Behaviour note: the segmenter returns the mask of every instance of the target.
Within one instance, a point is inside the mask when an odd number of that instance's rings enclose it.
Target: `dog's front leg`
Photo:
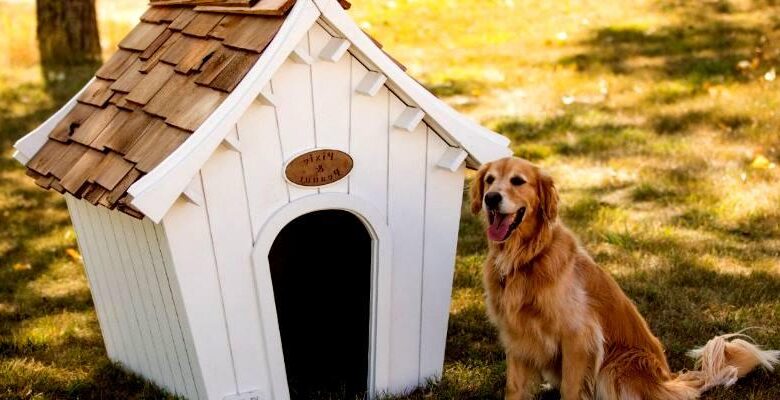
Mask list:
[[[515,357],[507,353],[507,375],[505,396],[505,400],[530,400],[532,397],[531,389],[532,385],[538,378],[538,373],[519,357]]]
[[[561,395],[563,400],[592,400],[594,397],[594,392],[596,357],[595,352],[584,339],[588,335],[570,335],[562,340],[562,370]]]

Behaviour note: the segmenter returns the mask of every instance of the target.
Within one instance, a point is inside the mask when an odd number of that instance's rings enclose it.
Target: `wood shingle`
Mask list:
[[[112,151],[109,151],[95,169],[90,179],[104,188],[111,191],[132,168],[133,170],[134,164],[124,159],[122,155]]]
[[[120,49],[115,53],[114,53],[96,73],[96,77],[108,80],[117,80],[134,62],[138,55],[134,52]]]
[[[227,36],[223,42],[224,45],[240,49],[254,51],[254,52],[261,53],[275,36],[284,21],[283,19],[270,17],[256,17],[254,18],[244,18]]]
[[[157,39],[168,28],[164,25],[141,22],[119,43],[119,48],[127,50],[143,51]]]
[[[152,69],[126,97],[127,100],[141,105],[147,104],[152,97],[165,85],[174,73],[173,67],[172,66],[160,63]]]
[[[72,166],[60,181],[65,190],[77,197],[81,197],[81,190],[93,172],[96,166],[99,164],[103,157],[103,153],[92,149],[87,149],[77,161]]]
[[[88,118],[99,109],[98,108],[87,104],[77,103],[74,108],[66,117],[57,124],[49,136],[52,139],[66,143],[70,140],[70,136],[74,133],[77,128],[83,124],[86,120]]]
[[[186,27],[182,32],[183,34],[202,38],[207,36],[210,31],[220,22],[223,17],[221,14],[215,14],[199,13]]]
[[[113,92],[110,88],[112,81],[99,78],[96,78],[84,91],[79,98],[78,101],[84,103],[93,105],[99,107],[104,107],[113,94]]]

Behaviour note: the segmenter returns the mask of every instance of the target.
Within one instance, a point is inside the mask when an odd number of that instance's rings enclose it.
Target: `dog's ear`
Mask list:
[[[546,222],[553,222],[556,220],[558,213],[558,206],[559,196],[552,177],[545,173],[539,170],[538,177],[537,189],[540,202],[539,206],[542,216]]]
[[[484,192],[484,179],[490,163],[485,163],[479,170],[473,179],[471,183],[470,193],[471,199],[471,209],[472,213],[477,214],[481,211],[482,207]]]

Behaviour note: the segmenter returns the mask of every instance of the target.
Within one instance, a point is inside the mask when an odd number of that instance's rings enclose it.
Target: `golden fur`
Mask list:
[[[492,205],[491,222],[498,211],[502,218],[518,217],[516,229],[509,231],[503,241],[491,240],[483,276],[489,316],[499,332],[507,357],[506,399],[523,399],[531,397],[534,387],[542,378],[559,389],[564,400],[585,399],[621,400],[672,400],[695,399],[705,390],[717,385],[729,385],[759,365],[771,369],[778,359],[778,352],[762,351],[757,346],[729,335],[716,338],[702,348],[693,351],[691,355],[698,359],[699,370],[680,374],[671,373],[661,342],[653,334],[635,306],[608,274],[597,266],[568,229],[557,220],[558,197],[552,178],[527,161],[516,158],[507,158],[484,165],[476,175],[471,191],[473,213],[477,213],[486,207],[486,193],[499,193],[502,199],[501,206]]]

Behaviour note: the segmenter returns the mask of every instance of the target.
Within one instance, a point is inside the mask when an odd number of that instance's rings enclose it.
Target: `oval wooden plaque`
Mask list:
[[[339,150],[325,149],[319,149],[302,154],[296,157],[288,163],[285,169],[285,174],[288,180],[297,185],[308,187],[314,187],[327,185],[339,181],[348,175],[351,171],[353,167],[353,158],[348,154]]]

